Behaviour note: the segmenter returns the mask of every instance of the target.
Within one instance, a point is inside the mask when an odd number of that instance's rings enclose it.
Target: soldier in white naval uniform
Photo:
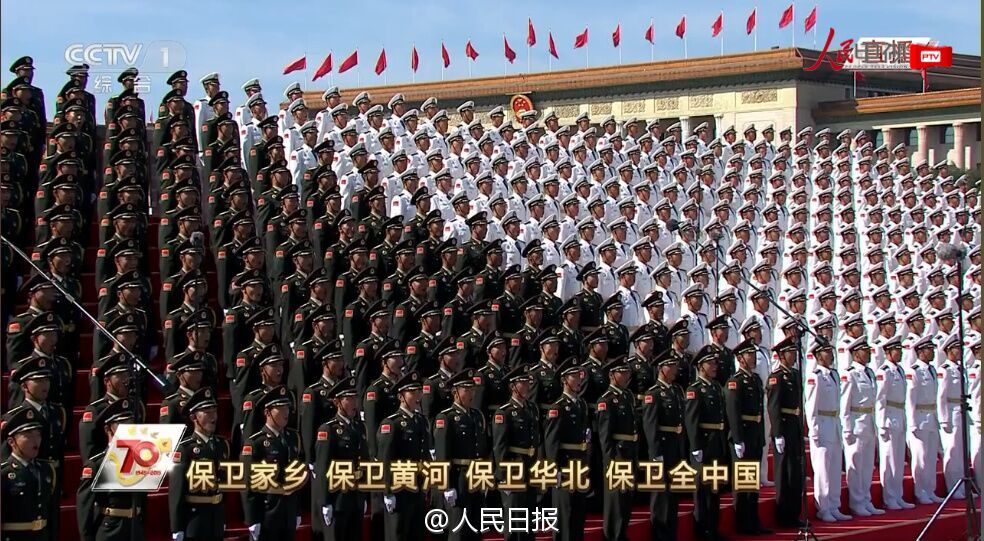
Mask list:
[[[879,435],[879,477],[882,487],[882,501],[887,510],[909,509],[915,506],[903,499],[903,484],[905,465],[905,439],[906,431],[905,416],[906,378],[900,362],[902,358],[902,342],[897,336],[881,343],[878,347],[878,356],[884,359],[876,371],[875,421]]]
[[[954,332],[944,339],[942,346],[944,357],[937,371],[938,381],[937,409],[940,426],[940,434],[944,475],[948,494],[963,476],[963,425],[960,394],[962,373],[961,366],[961,345],[959,333]],[[962,485],[954,494],[954,498],[963,499],[965,492]]]
[[[940,444],[937,414],[937,374],[933,363],[936,353],[936,346],[930,334],[915,342],[912,347],[916,351],[915,359],[910,368],[906,370],[907,389],[906,396],[906,422],[908,431],[907,438],[911,460],[910,465],[914,482],[914,492],[917,503],[922,504],[940,503],[942,499],[935,494],[937,481],[936,470]]]
[[[806,375],[805,398],[806,411],[804,412],[809,433],[810,457],[813,469],[814,498],[816,502],[818,519],[824,522],[834,522],[838,520],[848,520],[853,518],[840,512],[841,477],[843,454],[842,426],[840,416],[840,383],[838,373],[830,367],[832,358],[826,355],[821,355],[816,358],[817,366],[812,373]]]
[[[844,432],[845,448],[846,474],[849,493],[849,506],[854,515],[863,517],[884,514],[883,510],[874,507],[871,498],[870,486],[873,473],[876,447],[875,407],[876,391],[876,379],[874,371],[868,366],[871,359],[871,348],[863,335],[847,346],[853,362],[841,375],[841,404],[840,413]]]

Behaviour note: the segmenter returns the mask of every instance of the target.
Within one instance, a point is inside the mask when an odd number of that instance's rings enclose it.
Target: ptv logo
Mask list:
[[[932,46],[913,43],[910,47],[910,67],[915,70],[922,70],[930,68],[945,67],[952,67],[953,59],[952,47],[948,46]]]

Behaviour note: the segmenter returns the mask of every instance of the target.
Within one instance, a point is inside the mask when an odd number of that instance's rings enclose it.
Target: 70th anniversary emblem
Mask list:
[[[180,424],[123,424],[118,427],[99,468],[93,488],[96,491],[116,491],[153,492],[159,489],[164,479],[174,463],[174,455],[187,426]]]

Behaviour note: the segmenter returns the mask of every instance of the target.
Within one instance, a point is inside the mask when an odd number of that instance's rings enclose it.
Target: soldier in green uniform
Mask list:
[[[639,326],[629,339],[633,345],[633,353],[626,359],[633,372],[633,378],[630,387],[637,400],[637,408],[642,409],[642,394],[656,383],[658,372],[658,365],[654,364],[653,345],[653,337],[646,326]]]
[[[425,240],[429,235],[427,220],[434,215],[431,212],[431,199],[433,195],[428,190],[426,187],[419,187],[413,193],[410,200],[411,205],[415,208],[415,215],[405,223],[403,231],[404,239],[409,239],[416,246]],[[417,175],[415,172],[403,173],[401,178],[405,186],[409,184],[416,185]],[[443,223],[440,230],[443,234]]]
[[[589,261],[580,270],[577,275],[577,279],[581,284],[581,288],[574,296],[580,307],[579,330],[586,335],[599,327],[604,323],[602,307],[604,300],[597,291],[599,271],[594,261]]]
[[[355,471],[359,471],[360,463],[370,459],[367,444],[366,426],[360,419],[354,379],[344,378],[325,390],[323,399],[330,401],[333,414],[317,427],[316,441],[313,445],[314,478],[312,482],[312,528],[315,534],[321,533],[323,541],[344,541],[362,539],[363,514],[366,500],[365,494],[357,490],[330,490],[326,474],[330,464],[336,461],[352,463]]]
[[[431,436],[427,420],[419,411],[422,389],[419,376],[415,373],[408,373],[395,383],[394,389],[399,401],[399,407],[396,412],[383,420],[379,426],[378,439],[378,459],[383,462],[384,471],[390,472],[393,463],[399,461],[417,462],[431,458],[430,451],[432,447]],[[385,490],[383,494],[383,505],[386,512],[384,521],[386,541],[423,541],[425,530],[423,522],[425,503],[425,496],[422,490],[412,491],[406,490],[392,491],[392,478],[387,476]]]
[[[278,280],[292,273],[296,267],[289,255],[291,248],[299,243],[308,241],[307,210],[303,208],[295,208],[295,197],[291,194],[282,201],[292,203],[283,205],[280,212],[269,221],[264,239],[266,247],[266,254],[271,262],[270,274],[271,280]]]
[[[485,300],[476,302],[467,309],[472,321],[471,327],[457,338],[458,349],[464,350],[464,367],[475,368],[484,364],[486,359],[484,345],[485,338],[494,328],[494,314],[492,310],[490,301]],[[449,337],[452,335],[444,335]]]
[[[415,262],[416,266],[424,268],[425,273],[431,275],[437,272],[442,265],[441,258],[442,237],[444,229],[444,220],[439,210],[435,210],[428,213],[424,222],[427,234],[426,238],[418,243],[416,247],[415,258]]]
[[[339,341],[334,340],[325,343],[322,347],[311,352],[311,361],[317,361],[321,368],[320,377],[310,385],[295,392],[301,399],[298,407],[299,415],[300,431],[306,457],[315,457],[316,433],[318,427],[336,415],[336,406],[334,402],[328,395],[329,390],[341,381],[347,379]],[[293,378],[293,369],[289,375]]]
[[[316,282],[315,287],[324,289],[319,294],[324,296],[326,303],[328,298],[327,293],[328,277],[322,272],[315,273],[314,260],[310,242],[305,239],[290,247],[285,257],[291,261],[290,268],[290,274],[279,278],[271,278],[274,284],[281,280],[279,287],[275,285],[274,290],[274,307],[280,317],[278,324],[285,349],[289,349],[290,342],[293,338],[292,333],[292,327],[294,312],[310,298],[311,280]]]
[[[510,395],[509,400],[493,413],[492,428],[492,442],[493,458],[498,465],[504,462],[522,462],[526,475],[536,459],[537,451],[541,444],[541,433],[539,417],[535,404],[529,402],[533,378],[527,366],[519,364],[506,374]],[[511,490],[507,492],[499,491],[505,513],[514,508],[525,508],[531,512],[536,505],[537,492],[531,486],[524,490]],[[536,538],[534,533],[508,532],[504,538],[508,541],[528,541]],[[505,481],[505,469],[499,466],[496,471],[496,480],[501,483]]]
[[[170,312],[164,322],[165,358],[171,358],[188,348],[188,338],[183,326],[187,320],[191,318],[198,312],[203,310],[209,312],[209,319],[214,325],[215,319],[210,309],[205,305],[207,292],[207,282],[203,273],[197,270],[185,274],[174,286],[183,293],[183,303]]]
[[[739,363],[738,371],[727,380],[725,392],[725,405],[733,451],[732,457],[734,461],[745,460],[760,463],[765,442],[763,411],[765,399],[763,383],[755,370],[757,362],[757,345],[753,340],[749,339],[738,344],[734,351]],[[774,532],[761,526],[758,511],[759,491],[737,492],[734,497],[734,506],[738,533],[749,535],[770,534]]]
[[[412,316],[422,305],[427,303],[426,294],[428,279],[427,275],[419,267],[408,272],[409,295],[401,302],[395,305],[389,336],[400,344],[406,344],[414,337],[418,335],[421,329],[421,322]]]
[[[727,381],[736,373],[736,364],[735,353],[725,344],[728,340],[730,327],[728,315],[722,314],[707,322],[707,328],[710,338],[710,345],[717,356],[718,367],[717,374],[717,380],[720,385],[724,386]]]
[[[607,337],[608,343],[608,357],[613,358],[629,354],[630,335],[626,326],[621,323],[623,315],[623,303],[619,294],[614,294],[602,304],[602,309],[606,317],[606,321],[601,328]]]
[[[773,349],[779,356],[779,366],[771,372],[766,383],[767,408],[771,428],[768,436],[772,439],[775,451],[773,473],[776,489],[776,523],[784,527],[801,527],[804,523],[800,520],[804,488],[804,464],[805,456],[804,433],[802,376],[796,367],[800,339],[794,336],[779,342]],[[834,354],[833,347],[828,343],[817,341],[811,351],[818,360],[822,357],[831,359]]]
[[[458,342],[452,337],[444,337],[435,346],[440,366],[434,374],[422,380],[422,392],[421,413],[432,423],[438,414],[450,406],[453,401],[451,379],[455,375],[462,369],[464,353],[465,350],[458,348]]]
[[[430,279],[427,283],[427,298],[437,301],[442,306],[452,301],[457,290],[456,276],[473,276],[471,272],[465,271],[455,272],[454,267],[458,257],[458,251],[456,247],[454,238],[450,238],[439,245],[438,250],[441,254],[441,268],[436,272],[430,275]],[[473,290],[475,283],[470,282]]]
[[[120,348],[114,341],[108,353],[102,357],[93,361],[89,376],[89,401],[93,402],[103,396],[107,390],[102,379],[97,373],[106,362],[115,361],[118,356],[123,355],[128,357],[126,350],[133,352],[136,348],[138,332],[140,332],[139,321],[135,315],[120,315],[106,324],[106,329],[124,348]],[[134,388],[139,389],[139,383],[133,383]]]
[[[357,228],[358,234],[365,242],[366,246],[371,250],[377,247],[383,240],[385,236],[385,225],[387,218],[385,214],[386,209],[385,198],[386,200],[385,192],[382,186],[377,185],[365,192],[368,209],[367,213],[362,215],[360,222]]]
[[[337,330],[334,312],[328,304],[323,304],[303,313],[300,308],[296,313],[302,315],[302,321],[293,323],[296,327],[293,351],[294,358],[288,371],[288,387],[299,396],[306,387],[317,380],[322,371],[322,360],[321,353],[329,351],[336,351],[341,355],[341,343],[337,338]],[[324,349],[329,345],[331,349]]]
[[[173,379],[171,385],[175,392],[163,399],[159,412],[161,423],[182,422],[188,423],[191,421],[183,416],[183,409],[187,402],[196,391],[203,387],[203,376],[205,365],[203,359],[204,353],[196,351],[187,351],[177,357],[167,366]]]
[[[332,327],[334,327],[335,313],[328,304],[327,291],[328,278],[324,270],[319,268],[314,270],[304,278],[303,287],[297,293],[307,292],[308,296],[304,302],[288,313],[286,311],[291,308],[291,305],[298,302],[298,298],[290,299],[282,306],[281,321],[281,337],[286,350],[292,350],[309,339],[313,333],[311,316],[316,312],[320,313],[323,321],[332,321]]]
[[[586,402],[579,396],[584,375],[584,371],[575,358],[568,358],[558,366],[557,370],[563,390],[557,401],[550,405],[545,418],[543,429],[544,433],[543,458],[555,462],[559,468],[567,468],[572,462],[578,462],[582,466],[588,466],[591,428],[591,413]],[[552,489],[551,504],[558,509],[558,540],[569,541],[583,540],[586,509],[586,495],[582,492],[558,486]],[[573,482],[571,478],[560,478],[561,482]]]
[[[376,266],[377,275],[382,277],[381,296],[382,300],[394,306],[398,305],[409,297],[409,286],[408,282],[411,274],[419,271],[419,267],[414,267],[414,248],[408,239],[400,242],[394,247],[395,267],[394,271],[388,275],[382,275]]]
[[[560,339],[560,349],[558,357],[562,360],[572,356],[580,359],[585,356],[584,336],[579,329],[580,308],[580,304],[577,299],[572,298],[562,304],[560,311],[561,322],[560,326],[555,329],[556,336]]]
[[[335,279],[331,284],[331,295],[332,303],[336,311],[336,318],[341,319],[343,315],[342,310],[358,296],[358,290],[355,280],[365,269],[378,278],[376,282],[380,279],[373,268],[369,266],[367,257],[368,251],[362,239],[353,239],[340,253],[336,252],[336,255],[342,255],[348,261],[340,275],[335,275]],[[376,290],[378,295],[379,287],[377,282]]]
[[[232,233],[232,239],[217,248],[215,256],[216,282],[218,287],[217,298],[220,308],[227,310],[235,305],[234,297],[239,297],[235,280],[247,267],[247,258],[254,253],[253,259],[260,259],[259,262],[252,261],[251,268],[259,268],[265,271],[265,256],[260,239],[251,235],[254,228],[252,216],[248,210],[236,214],[234,225],[230,228]]]
[[[399,348],[399,344],[393,341],[388,335],[391,324],[389,307],[381,301],[377,301],[366,307],[365,316],[369,323],[369,334],[355,346],[351,365],[347,365],[350,373],[354,373],[357,387],[360,391],[366,387],[379,376],[380,370],[378,362],[379,356],[395,348]]]
[[[130,417],[137,422],[142,422],[145,417],[144,406],[141,402],[126,398],[130,395],[132,364],[125,353],[116,353],[109,358],[96,371],[95,376],[101,379],[106,392],[102,397],[88,405],[83,413],[81,422],[79,426],[79,447],[83,460],[88,460],[107,445],[109,440],[103,441],[104,434],[98,420],[103,413],[111,406],[121,401],[125,403]]]
[[[225,529],[225,516],[224,495],[216,490],[208,492],[191,492],[187,475],[192,462],[210,463],[218,476],[222,470],[218,462],[231,459],[231,451],[229,442],[217,434],[218,408],[217,398],[213,389],[206,387],[197,390],[187,398],[179,414],[186,418],[191,432],[178,445],[175,452],[175,465],[169,473],[169,507],[172,538],[178,541],[211,540],[221,538]]]
[[[686,352],[690,339],[688,326],[686,321],[681,319],[674,324],[669,330],[670,344],[670,349],[657,358],[657,362],[662,362],[663,356],[667,356],[676,360],[678,365],[676,380],[677,385],[684,389],[688,388],[692,382],[696,377],[690,354]]]
[[[455,270],[460,271],[464,269],[470,269],[473,274],[480,273],[486,266],[486,247],[488,243],[484,240],[488,231],[488,220],[486,211],[479,211],[467,218],[465,222],[470,232],[470,238],[459,247]]]
[[[55,372],[59,367],[45,357],[35,356],[26,360],[10,374],[11,383],[19,387],[23,399],[8,411],[8,415],[22,406],[27,406],[34,410],[40,423],[41,439],[38,451],[38,458],[50,461],[60,475],[65,453],[66,441],[65,430],[67,426],[66,411],[62,404],[53,402],[48,398]],[[10,456],[11,447],[6,440],[0,443],[0,458],[6,460]]]
[[[665,300],[662,291],[655,291],[643,301],[643,307],[647,312],[649,320],[643,327],[653,336],[653,356],[658,357],[664,353],[669,347],[669,330],[664,322]]]
[[[689,441],[692,467],[698,471],[694,503],[695,534],[704,539],[719,540],[720,491],[714,491],[710,485],[705,484],[700,472],[702,466],[715,464],[730,468],[731,455],[728,448],[728,427],[722,387],[717,383],[717,354],[708,346],[703,346],[694,357],[696,377],[686,391],[685,428]]]
[[[459,525],[466,517],[470,524],[481,523],[480,516],[485,494],[469,490],[467,473],[471,462],[488,456],[488,438],[485,418],[480,410],[475,408],[476,373],[469,368],[455,374],[447,380],[453,396],[453,403],[437,415],[433,422],[434,460],[449,463],[448,488],[443,493],[443,502],[450,518],[449,524]],[[466,525],[448,534],[449,541],[466,540],[478,540],[482,538],[481,533],[474,532]]]
[[[496,329],[509,336],[513,335],[520,330],[523,324],[523,319],[521,307],[523,302],[520,296],[522,285],[522,273],[519,265],[512,265],[504,270],[501,276],[504,287],[503,293],[492,301],[491,306],[496,316]]]
[[[279,353],[279,345],[276,338],[274,312],[272,308],[264,308],[253,311],[244,326],[253,330],[253,340],[243,349],[233,356],[234,361],[227,367],[227,380],[230,385],[230,394],[233,406],[233,427],[235,436],[237,427],[242,423],[244,414],[243,407],[245,395],[259,385],[259,376],[254,369],[259,366],[254,364],[253,359],[272,350]],[[234,437],[234,443],[239,443],[238,439]]]
[[[189,239],[181,244],[175,250],[181,261],[181,267],[177,273],[162,281],[159,304],[160,316],[161,320],[167,320],[170,313],[179,307],[185,293],[179,285],[190,274],[189,280],[198,278],[202,276],[201,265],[204,252],[203,247],[197,242],[193,242]]]
[[[252,376],[247,381],[256,382],[255,387],[251,388],[247,386],[243,388],[244,396],[242,408],[243,412],[243,422],[242,426],[243,434],[252,434],[261,428],[264,421],[261,410],[254,407],[266,393],[272,389],[283,386],[286,380],[285,374],[286,360],[281,353],[281,349],[275,344],[270,344],[250,359],[249,371]],[[295,429],[298,425],[297,418],[297,410],[293,407],[297,402],[297,396],[288,390],[288,394],[292,406],[288,426]]]
[[[389,218],[382,216],[384,220],[381,225],[381,238],[369,251],[369,264],[375,268],[379,276],[387,277],[393,274],[397,269],[395,248],[400,242],[403,227],[401,218],[397,216]],[[410,248],[410,254],[413,254],[413,245],[406,243]]]
[[[27,332],[30,324],[35,318],[42,314],[50,311],[54,308],[57,292],[54,286],[46,276],[34,273],[20,288],[22,292],[26,292],[27,302],[27,310],[13,317],[7,325],[7,336],[5,348],[8,368],[14,360],[19,360],[29,356],[33,347],[31,334]],[[60,321],[57,327],[61,327]]]
[[[508,371],[509,347],[510,338],[497,331],[488,334],[483,346],[487,354],[486,364],[475,371],[476,378],[476,394],[473,404],[489,419],[495,411],[508,401],[510,393],[505,376]]]
[[[9,453],[0,466],[2,481],[0,494],[4,502],[4,512],[0,524],[4,540],[53,539],[59,535],[57,522],[58,506],[56,465],[40,455],[44,437],[44,421],[39,412],[28,404],[5,412],[0,434]]]
[[[134,415],[135,403],[132,399],[122,398],[105,405],[91,421],[82,420],[91,426],[98,442],[89,456],[83,455],[83,466],[81,479],[76,498],[77,506],[78,530],[81,538],[87,541],[100,540],[142,540],[145,534],[143,512],[146,506],[147,494],[124,491],[96,491],[92,489],[96,476],[105,457],[105,452],[119,425],[142,422],[142,418]]]
[[[527,264],[523,272],[524,276],[524,283],[522,295],[524,299],[540,295],[542,291],[541,266],[543,262],[543,248],[540,239],[533,239],[522,249],[522,256],[527,260]]]
[[[510,355],[508,366],[512,367],[520,364],[527,365],[533,365],[539,361],[540,353],[536,340],[542,330],[541,323],[544,308],[538,295],[526,299],[521,308],[524,318],[524,323],[522,327],[510,340]]]
[[[420,333],[406,344],[405,348],[406,360],[406,370],[423,374],[434,373],[438,368],[438,356],[435,346],[438,341],[437,335],[440,330],[441,316],[442,312],[441,308],[436,301],[424,302],[411,316],[420,323]]]
[[[270,308],[261,301],[265,284],[265,278],[261,271],[255,270],[248,270],[236,277],[235,285],[243,292],[240,302],[226,311],[222,324],[223,348],[222,365],[226,368],[225,378],[231,385],[236,372],[236,355],[248,346],[257,331],[251,319],[256,314]],[[271,328],[269,334],[273,335],[273,328]],[[233,394],[233,404],[237,403]]]
[[[541,332],[536,339],[540,353],[538,364],[531,367],[531,373],[533,381],[528,398],[533,406],[538,410],[541,425],[545,418],[546,412],[550,405],[557,400],[563,390],[557,374],[557,366],[560,361],[560,339],[553,330],[548,329]]]
[[[678,366],[676,360],[664,355],[658,365],[658,375],[656,383],[644,393],[642,403],[642,426],[648,448],[648,459],[654,461],[663,461],[664,470],[675,468],[678,464],[687,459],[687,437],[684,432],[684,390],[676,383]],[[650,515],[652,538],[658,541],[676,541],[677,535],[679,496],[667,484],[664,490],[653,491],[650,500]]]
[[[632,373],[623,355],[610,360],[604,367],[609,375],[609,388],[600,398],[597,405],[597,425],[601,451],[603,471],[608,471],[612,461],[629,461],[633,463],[633,469],[638,458],[638,440],[636,411],[634,406],[635,398],[628,389]],[[603,531],[606,539],[621,540],[627,539],[627,531],[631,515],[631,505],[634,494],[627,490],[613,489],[605,484],[603,499]]]
[[[280,385],[267,390],[254,405],[257,417],[262,416],[262,428],[245,439],[241,453],[241,459],[247,472],[254,462],[273,462],[278,466],[273,479],[280,484],[284,481],[286,467],[293,461],[304,461],[300,434],[289,426],[293,400],[286,387]],[[287,493],[283,489],[263,492],[248,489],[243,496],[245,519],[251,538],[260,541],[292,541],[300,521],[299,491]]]
[[[374,269],[367,268],[354,277],[353,283],[358,289],[358,296],[350,303],[343,308],[341,320],[341,334],[347,369],[351,372],[356,368],[355,361],[356,345],[369,336],[370,330],[369,307],[377,301],[378,278],[375,273]],[[361,391],[370,379],[360,381],[357,376],[357,388]],[[377,315],[383,307],[380,303],[377,307]],[[388,327],[380,333],[384,337],[388,331]]]
[[[451,282],[457,285],[457,291],[454,297],[444,305],[441,330],[444,335],[459,336],[468,331],[471,325],[471,319],[469,315],[469,308],[474,304],[473,297],[475,278],[469,271],[463,270],[452,278]]]
[[[557,286],[558,282],[557,271],[557,267],[551,264],[543,267],[537,277],[537,279],[543,288],[539,293],[540,302],[544,307],[544,312],[543,319],[541,324],[543,328],[552,328],[561,324],[561,309],[563,305],[563,301],[557,295]]]

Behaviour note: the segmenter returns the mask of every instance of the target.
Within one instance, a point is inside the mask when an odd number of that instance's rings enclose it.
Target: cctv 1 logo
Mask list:
[[[175,424],[120,424],[103,457],[93,490],[107,491],[153,492],[159,489],[164,479],[174,463],[180,456],[177,450],[178,445],[185,430],[185,425]]]
[[[91,72],[109,71],[114,72],[133,67],[145,72],[170,72],[183,68],[187,58],[186,51],[183,45],[175,41],[156,41],[148,43],[74,43],[65,48],[64,59],[68,65],[89,64]]]

